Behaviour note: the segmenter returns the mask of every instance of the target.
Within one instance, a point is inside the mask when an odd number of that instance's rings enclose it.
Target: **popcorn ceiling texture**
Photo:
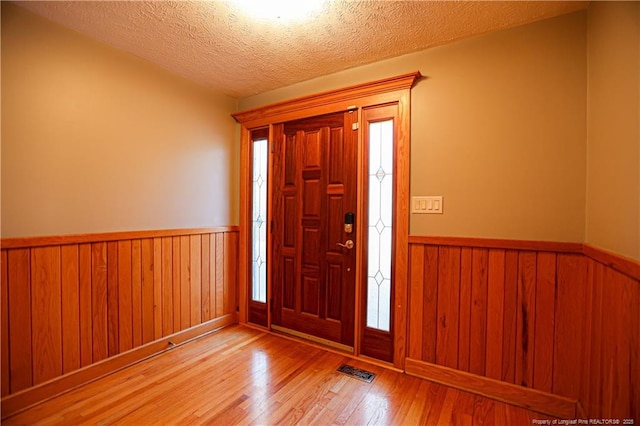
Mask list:
[[[176,2],[172,1],[20,2],[16,4],[37,14],[161,66],[184,77],[234,97],[245,97],[353,67],[404,54],[463,38],[531,22],[586,8],[589,3],[567,1],[535,2],[343,1],[326,1],[322,11],[310,21],[299,23],[253,21],[229,1]]]

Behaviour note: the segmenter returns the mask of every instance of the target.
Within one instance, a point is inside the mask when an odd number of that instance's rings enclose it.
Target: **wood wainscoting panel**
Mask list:
[[[583,251],[581,244],[435,237],[409,237],[409,278],[408,351],[407,370],[417,362],[447,368],[578,401],[580,407],[589,418],[638,418],[640,411],[640,286],[637,275],[637,263],[588,246]]]
[[[29,238],[3,240],[0,255],[2,277],[2,394],[3,398],[177,333],[223,317],[236,317],[237,227],[222,228],[158,231],[104,234],[58,237],[33,238],[31,247]]]
[[[458,340],[459,302],[460,274],[460,248],[452,247],[443,247],[439,249],[438,264],[438,285],[438,295],[437,304],[436,363],[442,365],[452,368],[457,368],[459,338]]]
[[[92,248],[90,243],[85,243],[78,246],[79,254],[79,319],[80,355],[81,367],[89,365],[93,362],[93,343],[92,339],[93,333],[92,304]]]
[[[33,384],[36,385],[62,374],[62,350],[61,297],[60,246],[42,247],[33,249],[31,253],[31,293],[32,355]]]
[[[590,311],[585,325],[589,332],[583,335],[583,363],[585,367],[582,371],[581,400],[590,417],[601,416],[615,418],[640,418],[640,375],[639,371],[640,357],[640,315],[638,307],[640,306],[640,286],[638,281],[592,259],[587,259],[586,287],[587,296],[584,310]]]
[[[487,304],[487,324],[486,362],[485,375],[488,377],[497,380],[502,380],[503,355],[504,335],[505,291],[505,276],[504,272],[506,255],[504,250],[489,249]]]
[[[502,380],[511,383],[515,383],[516,340],[517,336],[516,331],[517,327],[518,305],[517,281],[518,271],[518,251],[514,250],[508,250],[503,254],[505,255],[504,274],[504,306],[503,329],[503,353]],[[490,271],[492,275],[501,274],[501,270]],[[494,297],[500,298],[499,294]]]
[[[92,338],[92,362],[97,362],[108,357],[107,297],[107,242],[92,243],[92,257],[90,266],[92,273],[91,284],[92,306],[92,326],[93,331]],[[9,268],[13,268],[10,263]]]
[[[0,270],[1,298],[0,314],[1,316],[1,327],[0,331],[1,335],[0,349],[1,353],[1,366],[0,373],[1,377],[9,377],[10,372],[9,363],[9,321],[8,298],[8,285],[7,262],[7,253],[3,251],[0,254]],[[10,384],[8,380],[2,380],[1,391],[2,398],[10,393]]]
[[[11,378],[9,386],[9,393],[13,393],[29,387],[33,385],[32,368],[33,364],[32,351],[32,325],[31,321],[32,313],[30,284],[31,280],[30,249],[17,249],[7,252],[7,263],[4,268],[8,276],[8,301],[2,303],[8,305],[9,323],[8,329],[9,351],[9,375],[1,377],[3,383]]]
[[[547,392],[552,392],[553,357],[555,321],[556,281],[556,264],[558,256],[554,253],[540,252],[537,259],[537,280],[535,288],[536,310],[537,314],[535,320],[534,341],[539,349],[534,351],[533,358],[533,388]]]
[[[585,316],[586,260],[582,255],[558,255],[557,270],[556,321],[554,343],[554,361],[553,392],[558,394],[579,397],[581,385],[581,369],[583,365],[584,351],[583,343],[585,332]]]

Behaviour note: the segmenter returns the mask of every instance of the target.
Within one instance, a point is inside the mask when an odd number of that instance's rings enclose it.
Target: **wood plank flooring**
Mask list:
[[[184,345],[43,403],[3,421],[3,425],[31,424],[209,424],[232,425],[236,424],[405,425],[531,425],[533,419],[549,418],[540,414],[412,377],[279,336],[241,326],[233,326]],[[336,372],[343,362],[378,374],[371,384]]]

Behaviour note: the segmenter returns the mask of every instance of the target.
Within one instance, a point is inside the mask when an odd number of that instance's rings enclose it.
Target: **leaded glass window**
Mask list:
[[[382,121],[369,123],[369,132],[368,149],[369,159],[368,182],[369,191],[368,204],[369,215],[368,222],[368,238],[367,309],[366,326],[385,331],[390,331],[391,301],[391,274],[393,215],[393,124],[393,120]]]
[[[252,300],[259,302],[266,303],[267,295],[267,178],[268,156],[268,144],[267,139],[257,139],[253,141],[252,176],[252,276]]]

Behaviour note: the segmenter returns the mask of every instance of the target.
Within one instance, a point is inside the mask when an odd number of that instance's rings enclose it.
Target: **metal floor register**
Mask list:
[[[376,375],[375,373],[370,372],[356,368],[347,364],[343,364],[336,370],[339,372],[355,378],[364,381],[368,383],[372,382]]]

